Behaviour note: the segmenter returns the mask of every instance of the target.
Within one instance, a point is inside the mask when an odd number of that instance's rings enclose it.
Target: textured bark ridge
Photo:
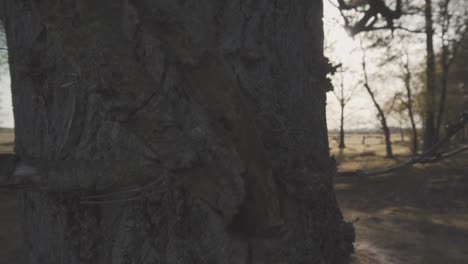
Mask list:
[[[30,1],[5,0],[4,7],[9,49],[16,131],[16,151],[22,161],[36,164],[42,173],[40,187],[23,194],[26,246],[30,264],[114,263],[166,263],[171,264],[212,263],[254,264],[261,263],[348,263],[352,248],[353,228],[343,221],[333,193],[332,178],[335,173],[335,162],[329,157],[325,116],[326,64],[322,48],[322,1],[216,0],[190,1],[158,0],[64,0]],[[82,203],[83,197],[103,193],[124,191],[141,185],[137,197],[116,200],[113,195],[101,197],[98,203]]]

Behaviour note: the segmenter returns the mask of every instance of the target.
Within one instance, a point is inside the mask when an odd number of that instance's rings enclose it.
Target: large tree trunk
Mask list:
[[[343,221],[333,192],[332,179],[336,169],[335,162],[329,155],[325,114],[326,61],[322,48],[322,1],[223,1],[213,0],[195,1],[105,0],[27,1],[5,0],[4,7],[9,50],[16,132],[16,152],[23,161],[39,167],[41,179],[37,188],[23,192],[24,228],[28,258],[30,264],[125,263],[348,263],[353,239],[352,227]]]

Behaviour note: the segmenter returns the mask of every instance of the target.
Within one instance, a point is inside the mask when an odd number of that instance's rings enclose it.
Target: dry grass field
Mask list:
[[[359,264],[399,263],[430,264],[456,264],[468,263],[468,154],[464,153],[455,158],[434,164],[415,167],[384,176],[353,178],[335,178],[335,187],[338,199],[345,218],[349,221],[356,221],[355,225],[357,238],[354,263]],[[331,141],[331,150],[339,162],[339,170],[374,169],[392,165],[407,159],[409,156],[408,143],[394,143],[395,159],[384,159],[384,146],[381,140],[375,139],[362,144],[362,135],[352,135],[347,138],[347,149],[340,153],[335,142]],[[368,155],[359,155],[364,152]]]
[[[10,153],[13,151],[14,133],[10,132],[1,132],[0,130],[0,154],[3,153]]]

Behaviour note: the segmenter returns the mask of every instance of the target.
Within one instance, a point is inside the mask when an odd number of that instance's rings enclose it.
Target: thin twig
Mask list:
[[[113,199],[97,201],[87,200],[82,200],[81,199],[80,204],[105,204],[122,202],[126,202],[138,200],[142,198],[144,196],[139,195],[139,196],[127,198],[117,199]]]
[[[163,182],[163,179],[158,178],[160,179],[155,180],[144,186],[140,186],[120,191],[105,193],[104,194],[90,195],[82,197],[82,200],[91,200],[108,198],[113,196],[120,195],[129,195],[133,193],[139,194],[140,193],[150,188],[151,187]]]

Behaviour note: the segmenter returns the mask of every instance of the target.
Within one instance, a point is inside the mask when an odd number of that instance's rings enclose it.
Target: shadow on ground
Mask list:
[[[377,264],[406,263],[436,264],[444,263],[457,264],[468,263],[468,161],[468,154],[452,160],[433,165],[421,166],[389,175],[376,177],[346,178],[337,178],[334,183],[338,199],[344,215],[348,221],[356,221],[355,225],[357,235],[356,252],[353,263],[373,263]]]

